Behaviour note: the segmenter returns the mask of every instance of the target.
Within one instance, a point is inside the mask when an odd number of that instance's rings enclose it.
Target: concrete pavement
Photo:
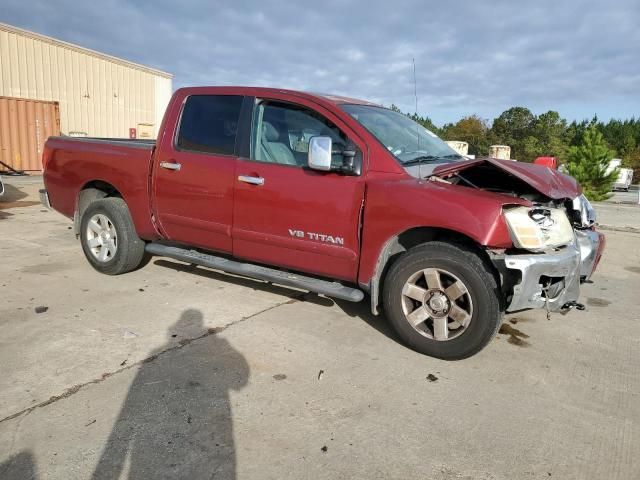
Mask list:
[[[583,286],[588,311],[545,319],[543,312],[527,312],[506,318],[504,331],[478,356],[459,362],[444,362],[417,354],[400,345],[381,318],[371,317],[365,304],[347,304],[160,259],[133,273],[118,277],[99,276],[86,262],[65,218],[30,203],[39,185],[26,182],[12,191],[20,204],[0,211],[0,286],[3,301],[0,308],[0,478],[76,479],[93,478],[411,478],[458,479],[600,478],[625,479],[640,477],[640,418],[640,319],[636,300],[640,279],[640,233],[608,231],[608,248],[594,283]]]
[[[627,204],[640,205],[640,185],[636,184],[630,186],[629,191],[617,191],[613,192],[610,198],[605,202],[609,203],[622,204]]]
[[[640,233],[640,205],[624,204],[614,204],[601,202],[594,204],[597,214],[597,220],[599,225],[606,230],[614,230]]]

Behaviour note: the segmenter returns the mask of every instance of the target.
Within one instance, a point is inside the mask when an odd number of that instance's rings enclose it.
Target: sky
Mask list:
[[[640,117],[640,0],[582,1],[578,0],[406,1],[402,0],[366,1],[225,1],[103,0],[99,2],[60,0],[1,0],[0,21],[172,73],[175,87],[195,85],[246,85],[279,87],[351,96],[387,105],[396,104],[404,111],[415,112],[413,58],[419,114],[430,117],[438,126],[474,114],[490,121],[511,106],[525,106],[537,114],[553,109],[569,120],[597,117],[601,119]]]

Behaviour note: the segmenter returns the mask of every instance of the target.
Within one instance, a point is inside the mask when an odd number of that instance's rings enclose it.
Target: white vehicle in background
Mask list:
[[[612,159],[609,164],[606,172],[612,172],[615,168],[619,168],[619,173],[617,178],[613,185],[612,190],[621,190],[628,191],[633,179],[633,169],[621,167],[622,159]]]
[[[620,190],[629,191],[629,188],[632,182],[633,176],[633,169],[627,168],[620,168],[618,177],[613,186],[613,190]]]

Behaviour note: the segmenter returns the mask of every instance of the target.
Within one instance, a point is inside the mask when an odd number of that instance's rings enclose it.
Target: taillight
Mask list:
[[[53,150],[47,147],[46,142],[45,144],[42,156],[42,163],[43,171],[45,170],[48,163],[52,156],[53,152]]]

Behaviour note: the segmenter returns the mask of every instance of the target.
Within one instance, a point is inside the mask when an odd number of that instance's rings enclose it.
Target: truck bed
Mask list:
[[[101,138],[79,137],[59,137],[51,137],[46,141],[43,156],[43,165],[45,169],[44,181],[52,207],[70,218],[74,216],[80,191],[96,182],[103,182],[113,187],[128,204],[136,229],[141,237],[151,239],[156,238],[156,232],[151,222],[149,187],[148,181],[155,147],[155,140]]]

